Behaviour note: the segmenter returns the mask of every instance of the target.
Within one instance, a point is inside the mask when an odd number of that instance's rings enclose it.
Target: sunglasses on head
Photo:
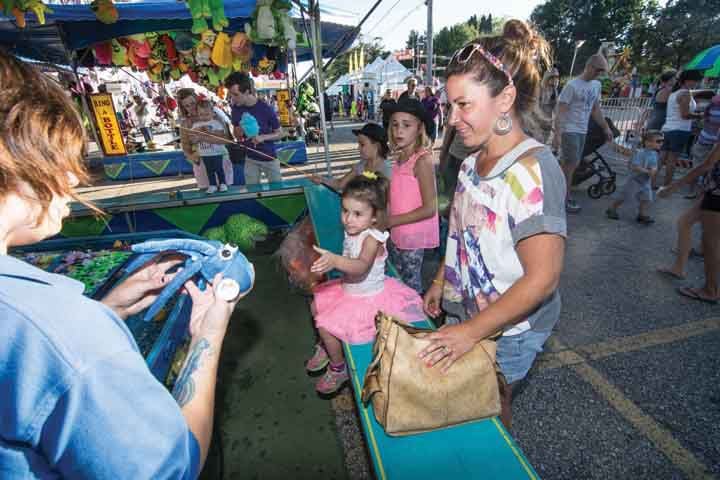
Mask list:
[[[511,86],[514,84],[512,76],[501,61],[494,55],[486,50],[483,46],[477,43],[472,43],[455,53],[455,54],[452,58],[450,63],[456,63],[462,65],[466,64],[477,51],[490,63],[503,73],[504,73],[508,81],[508,85]]]

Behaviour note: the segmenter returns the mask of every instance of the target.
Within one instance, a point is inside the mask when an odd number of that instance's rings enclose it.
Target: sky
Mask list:
[[[424,33],[427,27],[427,11],[424,0],[383,0],[378,7],[364,24],[361,32],[367,42],[379,36],[386,48],[390,50],[404,48],[409,32],[414,29]],[[478,2],[471,0],[434,0],[433,17],[433,29],[436,33],[442,28],[467,20],[472,14],[481,15],[490,13],[494,16],[504,16],[522,19],[528,19],[535,6],[543,2],[535,0],[504,0],[500,2]],[[377,0],[319,0],[321,8],[329,10],[336,15],[332,17],[321,13],[321,17],[326,20],[334,20],[340,23],[357,24]]]

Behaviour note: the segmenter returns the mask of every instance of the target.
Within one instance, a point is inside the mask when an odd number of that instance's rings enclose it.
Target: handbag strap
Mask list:
[[[379,311],[376,317],[377,331],[377,335],[373,349],[373,358],[367,369],[365,374],[361,396],[362,401],[366,406],[374,394],[381,390],[377,377],[377,371],[387,345],[388,338],[390,334],[390,330],[394,323],[392,318],[388,317]]]

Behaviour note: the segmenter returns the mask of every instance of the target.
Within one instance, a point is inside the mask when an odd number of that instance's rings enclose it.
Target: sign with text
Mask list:
[[[276,93],[278,109],[279,117],[280,122],[282,126],[290,126],[290,112],[288,107],[288,103],[290,99],[290,94],[289,90],[278,90]]]
[[[97,130],[100,136],[102,150],[106,156],[121,155],[126,155],[127,152],[121,132],[113,103],[111,94],[90,94],[91,106],[95,117]]]

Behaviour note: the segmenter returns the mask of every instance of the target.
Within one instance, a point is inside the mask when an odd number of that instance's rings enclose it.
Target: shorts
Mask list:
[[[663,151],[668,151],[674,153],[680,153],[685,150],[691,137],[691,132],[681,130],[665,131],[664,134],[664,142],[662,148]]]
[[[715,212],[720,212],[720,195],[714,195],[709,193],[705,193],[700,206],[700,210],[710,211]]]
[[[625,185],[624,185],[617,198],[626,202],[639,201],[637,202],[645,201],[652,202],[654,199],[654,195],[652,190],[651,181],[643,179],[639,180],[630,177]]]
[[[538,354],[543,351],[543,346],[552,333],[552,330],[542,331],[537,331],[530,329],[517,335],[509,336],[504,335],[497,340],[497,362],[508,384],[524,379],[532,366]]]
[[[571,166],[579,164],[583,157],[583,151],[586,138],[586,134],[570,132],[566,132],[561,134],[561,154],[560,156],[562,164]]]
[[[707,145],[695,142],[691,150],[691,155],[694,165],[698,165],[704,162],[711,150],[714,148],[714,144]]]

